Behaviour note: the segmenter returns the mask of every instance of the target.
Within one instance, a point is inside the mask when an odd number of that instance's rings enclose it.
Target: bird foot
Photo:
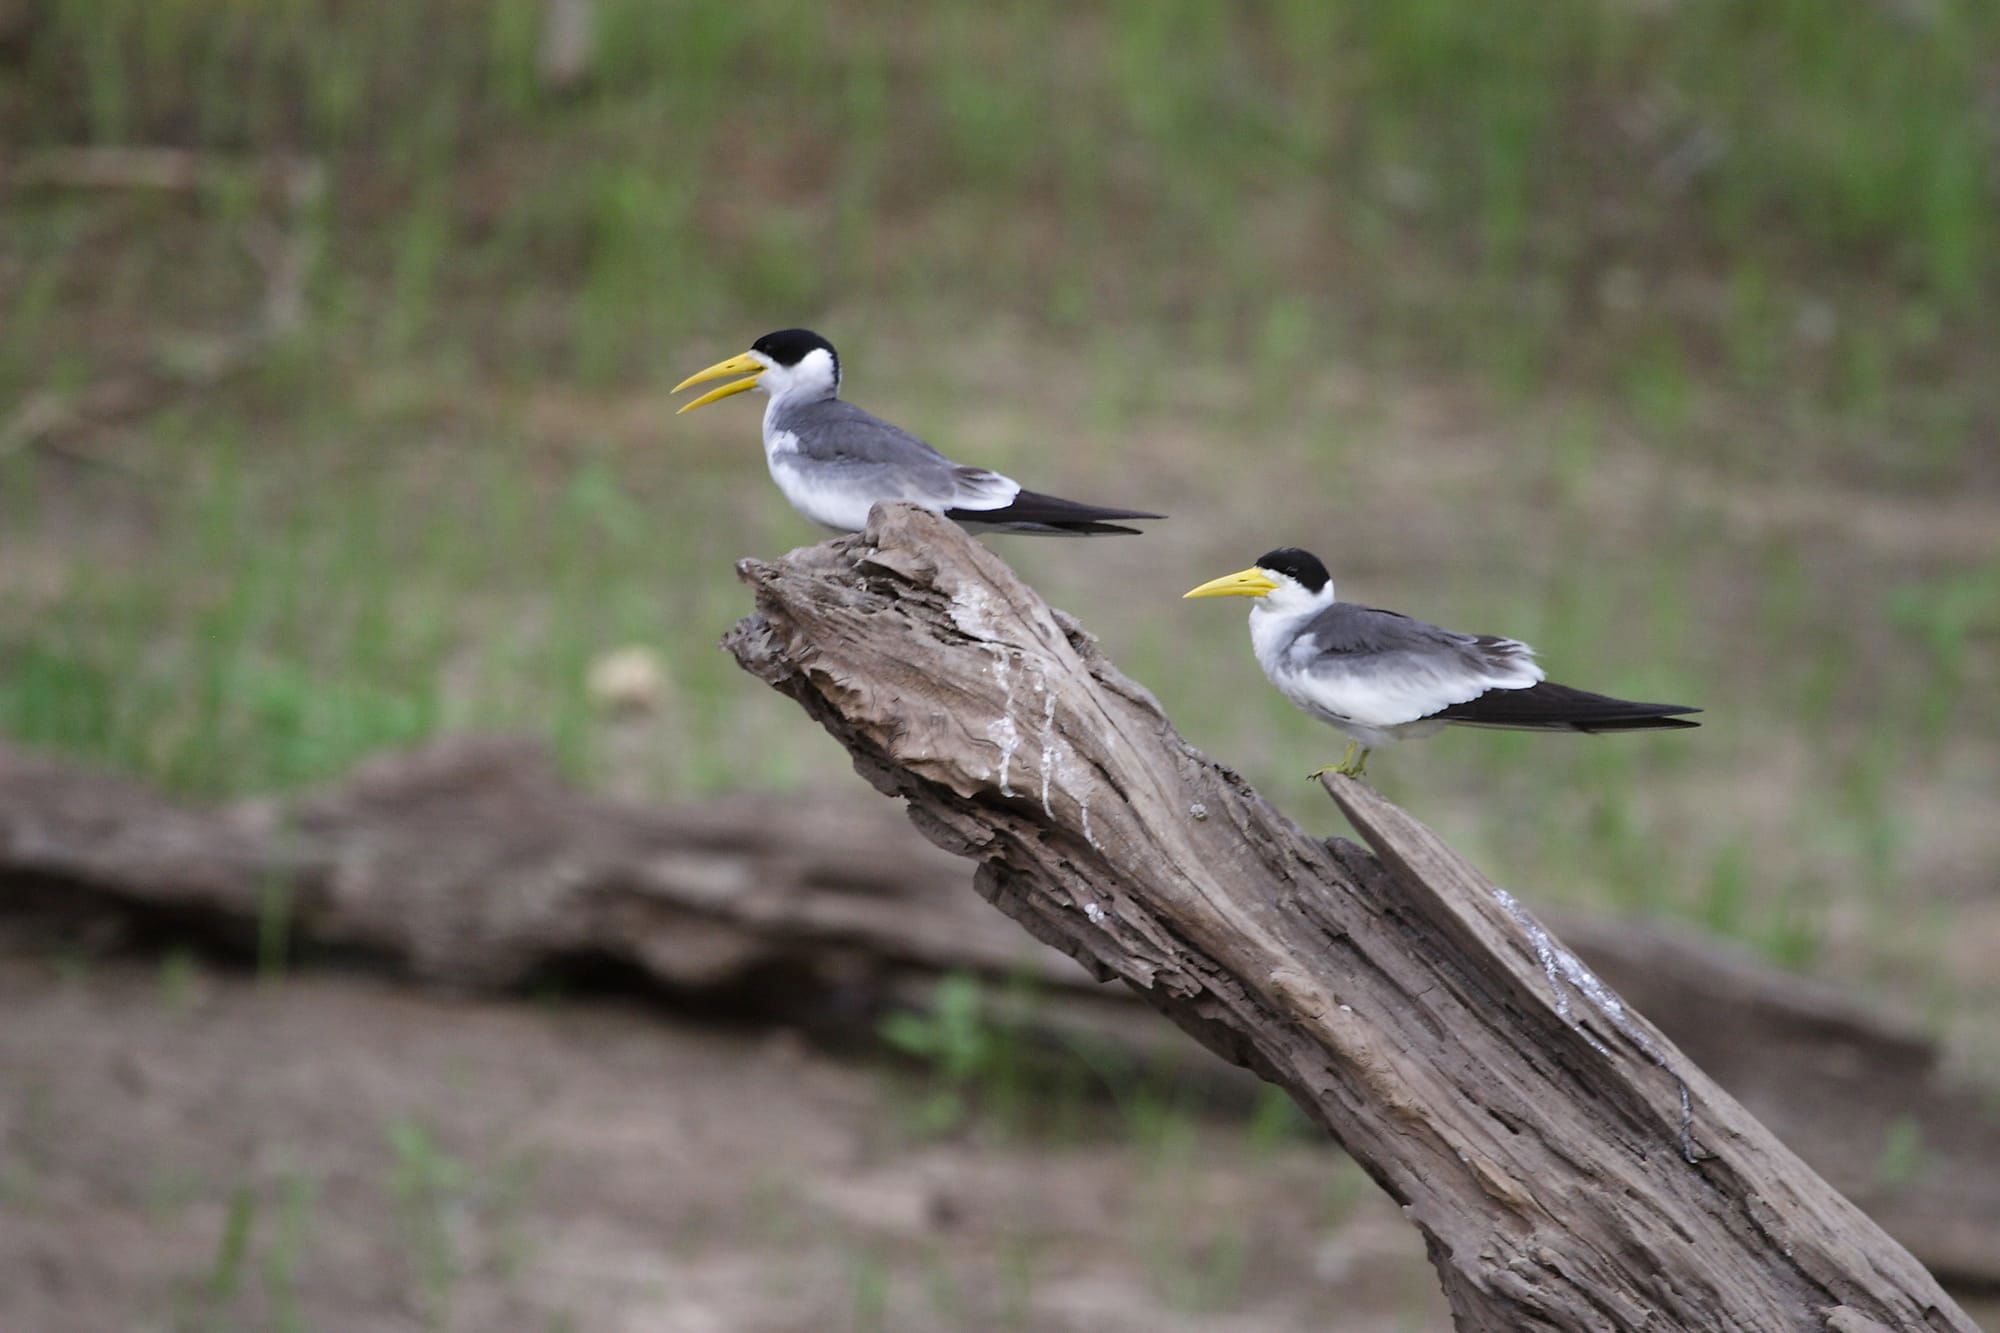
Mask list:
[[[1336,764],[1321,767],[1308,775],[1307,781],[1316,781],[1327,773],[1356,778],[1363,776],[1366,760],[1370,751],[1351,744],[1340,761]]]

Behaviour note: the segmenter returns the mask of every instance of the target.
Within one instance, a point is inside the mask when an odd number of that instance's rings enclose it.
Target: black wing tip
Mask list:
[[[1058,530],[1083,535],[1144,535],[1144,530],[1119,524],[1092,521],[1079,523],[1051,525]]]
[[[1574,722],[1570,724],[1575,730],[1588,734],[1619,731],[1666,729],[1689,729],[1701,726],[1700,722],[1669,714],[1657,714],[1620,719]],[[1699,712],[1699,709],[1678,709],[1678,713]]]
[[[952,509],[944,511],[946,517],[958,522],[1004,531],[1050,535],[1143,535],[1143,531],[1113,520],[1158,520],[1167,516],[1143,511],[1089,505],[1023,489],[1005,508],[988,510]]]
[[[1034,521],[1003,518],[996,522],[992,511],[959,510],[944,510],[944,517],[972,528],[995,532],[1026,535],[1065,536],[1081,537],[1111,535],[1146,535],[1142,529],[1099,521]]]
[[[1165,515],[1122,508],[1099,506],[1023,489],[1017,493],[1010,505],[997,513],[1023,512],[1023,516],[1031,516],[1050,522],[1121,520],[1143,520],[1164,519]]]
[[[1585,733],[1658,729],[1685,729],[1701,725],[1682,716],[1703,711],[1693,706],[1624,700],[1545,681],[1527,687],[1491,689],[1475,699],[1443,709],[1433,716],[1468,724],[1532,730],[1570,730]]]

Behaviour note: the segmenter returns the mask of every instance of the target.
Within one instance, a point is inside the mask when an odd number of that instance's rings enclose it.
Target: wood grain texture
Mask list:
[[[724,640],[742,666],[795,700],[850,750],[857,770],[881,791],[905,798],[915,824],[942,847],[977,861],[977,889],[1016,921],[1102,978],[1118,978],[1218,1052],[1287,1088],[1401,1205],[1422,1236],[1462,1329],[1971,1329],[1970,1321],[1911,1257],[1606,990],[1531,917],[1408,816],[1350,780],[1329,785],[1376,852],[1307,835],[1178,736],[1150,694],[1115,670],[1085,634],[955,526],[913,506],[879,506],[865,532],[738,567],[757,606]]]

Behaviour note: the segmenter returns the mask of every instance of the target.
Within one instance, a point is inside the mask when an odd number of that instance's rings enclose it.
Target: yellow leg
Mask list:
[[[1343,775],[1347,775],[1357,771],[1353,766],[1358,745],[1356,742],[1350,742],[1340,761],[1333,765],[1324,766],[1308,774],[1307,781],[1313,781],[1330,772]]]
[[[1367,758],[1373,750],[1360,747],[1359,742],[1350,742],[1340,761],[1336,764],[1322,767],[1308,775],[1308,781],[1316,780],[1325,774],[1330,772],[1338,775],[1357,777],[1362,776]]]

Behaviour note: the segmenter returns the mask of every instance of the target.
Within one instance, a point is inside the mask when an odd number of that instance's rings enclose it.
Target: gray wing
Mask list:
[[[1354,658],[1377,657],[1428,661],[1450,659],[1469,671],[1508,669],[1521,657],[1533,652],[1518,640],[1490,635],[1475,635],[1448,630],[1400,613],[1353,603],[1334,602],[1300,627],[1295,642],[1301,649],[1309,638],[1320,652]]]
[[[991,471],[957,464],[918,437],[841,400],[833,399],[794,408],[772,422],[772,430],[793,435],[797,456],[830,484],[849,486],[876,499],[903,499],[938,507],[983,510],[1006,506],[1021,489],[1013,480]]]
[[[1496,689],[1521,689],[1541,681],[1543,674],[1528,646],[1510,638],[1453,632],[1393,612],[1347,603],[1336,603],[1302,625],[1283,651],[1278,665],[1292,680],[1292,688],[1338,716],[1381,727],[1418,720]]]

